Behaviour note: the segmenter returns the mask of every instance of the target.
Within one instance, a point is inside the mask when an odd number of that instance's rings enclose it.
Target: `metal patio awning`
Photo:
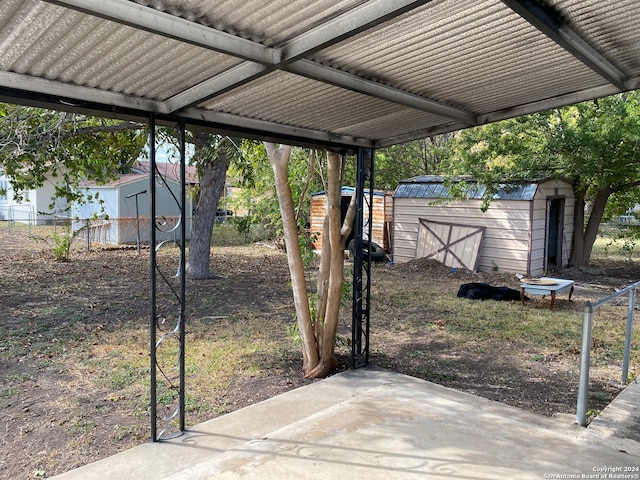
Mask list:
[[[302,145],[341,147],[380,147],[590,99],[640,87],[640,2],[636,0],[436,0],[432,1],[386,0],[0,0],[0,100],[126,118],[146,118],[152,111],[168,121],[184,118],[188,124],[226,133]]]

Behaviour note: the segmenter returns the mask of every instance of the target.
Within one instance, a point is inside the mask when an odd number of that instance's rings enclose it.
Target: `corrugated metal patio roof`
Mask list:
[[[339,147],[381,147],[640,87],[640,3],[636,0],[421,0],[219,0],[1,0],[0,5],[0,100],[126,118],[146,118],[152,111],[167,123],[183,117],[189,124],[221,132],[297,144]]]

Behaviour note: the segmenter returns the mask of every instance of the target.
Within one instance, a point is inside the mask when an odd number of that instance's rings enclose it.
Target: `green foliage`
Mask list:
[[[249,217],[229,217],[226,221],[214,224],[211,241],[214,246],[223,246],[240,245],[257,241],[268,240],[268,234],[263,231],[260,225],[253,225],[247,222]],[[246,229],[240,230],[237,225],[241,223],[247,225]]]
[[[56,179],[55,197],[66,198],[69,203],[83,201],[83,184],[87,179],[103,184],[113,180],[120,173],[126,172],[143,151],[147,138],[144,125],[35,108],[0,103],[0,170],[10,179],[17,200],[21,200],[25,191],[42,186],[48,178]]]
[[[297,322],[294,321],[294,322],[285,326],[286,335],[293,340],[296,344],[300,344],[301,342],[301,338],[299,330],[299,326]]]
[[[4,398],[7,399],[12,397],[18,394],[18,392],[16,388],[10,387],[8,388],[4,388],[0,389],[0,398]]]
[[[262,225],[270,234],[269,236],[274,237],[281,233],[279,222],[278,202],[275,193],[273,175],[263,147],[261,143],[245,141],[241,147],[241,155],[231,164],[228,173],[234,185],[240,187],[238,195],[230,201],[229,207],[235,211],[247,211],[242,227],[257,224]]]
[[[190,160],[191,164],[196,166],[199,176],[203,177],[203,168],[209,162],[218,157],[223,157],[231,159],[237,159],[240,151],[242,140],[237,138],[219,135],[210,134],[206,135],[190,134],[189,139],[195,143],[195,151]]]
[[[381,149],[376,154],[374,169],[375,169],[375,184],[378,189],[392,190],[396,188],[400,180],[420,175],[430,175],[439,173],[441,163],[448,159],[452,151],[452,146],[455,135],[451,133],[414,141]],[[353,173],[355,177],[355,168]]]
[[[587,205],[585,212],[577,211],[577,225],[585,225],[582,232],[584,247],[574,242],[574,261],[582,265],[588,264],[588,257],[603,211],[605,217],[624,211],[637,202],[640,182],[640,94],[636,91],[495,123],[463,131],[458,134],[452,155],[442,164],[442,171],[448,175],[471,175],[487,188],[484,199],[485,209],[501,184],[544,179],[564,179],[571,182],[578,206]]]
[[[313,244],[317,239],[319,235],[318,233],[313,234],[308,236],[304,234],[299,236],[299,243],[301,254],[303,264],[306,270],[310,269],[315,259],[315,254],[313,250]]]
[[[507,181],[518,181],[545,178],[566,178],[573,182],[578,190],[594,193],[596,189],[607,186],[618,192],[624,192],[636,187],[640,177],[640,161],[637,154],[640,143],[640,112],[638,91],[583,103],[561,109],[556,109],[478,127],[460,132],[454,147],[454,153],[443,166],[447,174],[471,174],[484,184],[491,185]]]
[[[640,256],[640,250],[639,246],[640,238],[640,230],[637,226],[619,227],[603,226],[600,230],[594,246],[594,253],[598,253],[605,258],[616,258],[630,261],[637,260]]]
[[[607,205],[604,215],[604,219],[607,221],[614,217],[628,214],[630,207],[635,205],[640,199],[640,187],[634,187],[627,190],[613,193]],[[636,212],[635,217],[639,218]]]
[[[612,400],[612,396],[611,393],[603,391],[595,391],[593,392],[589,392],[589,398],[606,404],[610,402]]]
[[[246,223],[255,225],[259,224],[274,238],[281,237],[283,233],[278,201],[275,188],[273,173],[262,143],[247,140],[242,143],[241,154],[232,164],[229,170],[229,175],[236,186],[241,187],[239,194],[236,198],[230,201],[229,207],[233,210],[248,211]],[[310,185],[306,185],[307,173],[310,167],[310,150],[305,149],[293,148],[289,164],[289,183],[296,206],[300,207],[298,217],[299,225],[302,229],[309,218],[309,211],[310,203],[308,199],[309,194],[322,189],[322,170],[314,165],[315,174],[312,179]],[[311,161],[318,162],[316,154]]]
[[[352,298],[353,288],[353,273],[352,268],[345,267],[344,276],[344,282],[342,288],[340,302],[341,300],[341,306],[345,307],[349,306],[349,302],[350,302]]]
[[[238,233],[246,237],[249,233],[251,228],[251,220],[252,220],[251,216],[244,216],[242,217],[233,217],[231,220],[237,229]]]
[[[54,243],[53,252],[56,260],[62,262],[66,262],[70,260],[70,251],[73,238],[73,235],[68,232],[65,232],[61,234],[54,232]]]

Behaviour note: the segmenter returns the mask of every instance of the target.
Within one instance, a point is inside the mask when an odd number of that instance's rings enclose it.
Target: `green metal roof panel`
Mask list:
[[[445,178],[436,176],[419,176],[401,181],[393,196],[395,198],[418,198],[441,199],[451,198],[449,189],[445,184]],[[493,197],[494,200],[502,200],[529,201],[533,199],[537,190],[538,183],[534,182],[525,183],[510,185],[503,185]],[[482,199],[487,191],[486,186],[479,184],[472,181],[468,181],[468,185],[465,191],[467,199]],[[453,182],[461,181],[454,179]]]

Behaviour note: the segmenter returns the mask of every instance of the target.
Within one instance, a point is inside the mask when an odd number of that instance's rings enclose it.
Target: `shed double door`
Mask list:
[[[420,218],[419,225],[418,239],[416,249],[416,258],[432,258],[450,267],[463,268],[472,272],[476,270],[485,232],[485,227],[438,222]]]

